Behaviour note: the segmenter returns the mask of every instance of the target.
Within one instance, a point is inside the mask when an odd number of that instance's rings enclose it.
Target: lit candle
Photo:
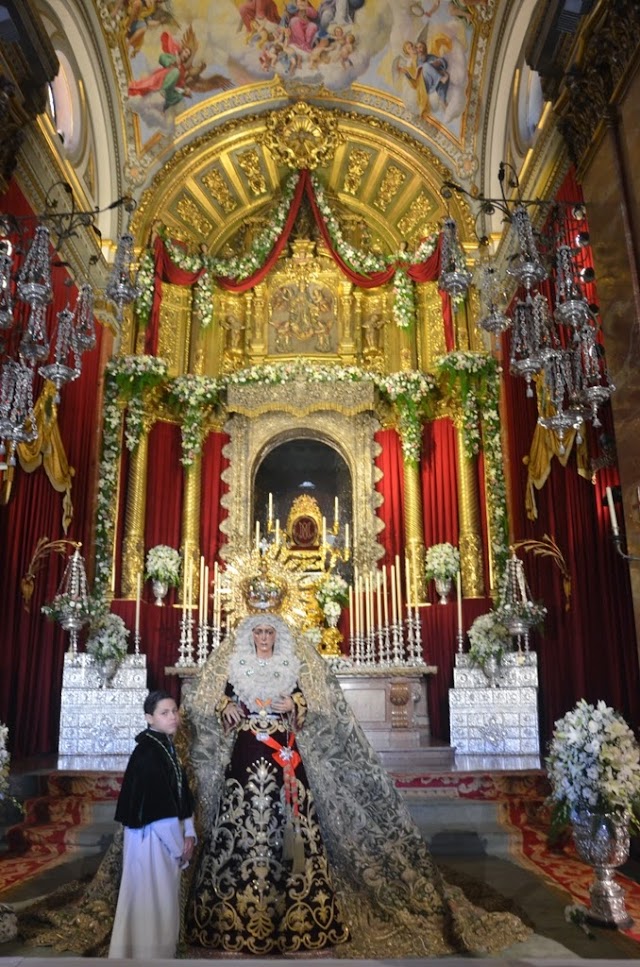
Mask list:
[[[337,528],[339,520],[339,499],[337,495],[334,500],[334,526]]]
[[[383,592],[384,614],[385,627],[388,627],[389,623],[388,593],[386,563],[382,569],[382,582]]]
[[[259,551],[260,545],[260,524],[259,520],[256,520],[255,525],[255,549]]]
[[[273,494],[270,492],[268,496],[268,518],[270,524],[273,517]]]
[[[390,569],[391,597],[392,597],[392,622],[395,626],[397,622],[397,589],[395,575],[395,566],[391,564]]]
[[[456,576],[457,605],[457,610],[458,632],[461,636],[463,630],[462,617],[462,600],[461,577],[461,573],[459,569]]]
[[[349,524],[346,522],[345,526],[344,547],[345,551],[349,551],[350,547],[350,537]]]
[[[136,604],[135,613],[135,636],[139,638],[140,630],[140,616],[141,594],[141,586],[142,576],[141,572],[138,572],[137,579]]]
[[[606,494],[609,508],[612,532],[614,536],[619,536],[619,529],[613,496],[611,487],[607,485]]]

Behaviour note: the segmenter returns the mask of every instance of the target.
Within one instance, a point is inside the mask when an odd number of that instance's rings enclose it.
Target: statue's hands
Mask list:
[[[195,844],[195,838],[192,836],[185,836],[183,849],[182,856],[182,861],[188,864],[192,858],[194,850]]]
[[[231,728],[239,725],[243,718],[245,717],[243,712],[236,703],[230,702],[224,709],[222,712],[222,718],[224,723],[227,728]]]
[[[276,713],[288,713],[293,711],[296,705],[290,695],[281,695],[274,699],[271,706]]]

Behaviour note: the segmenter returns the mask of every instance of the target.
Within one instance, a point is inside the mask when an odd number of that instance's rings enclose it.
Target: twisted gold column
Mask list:
[[[461,560],[461,573],[462,589],[464,597],[483,597],[485,593],[483,570],[483,561],[480,522],[478,486],[474,462],[465,454],[462,426],[462,417],[454,418],[457,434],[456,442],[457,452],[459,528],[460,528],[459,545]]]
[[[424,601],[425,593],[424,562],[425,555],[423,519],[419,467],[406,461],[403,463],[404,475],[405,505],[404,512],[405,520],[406,554],[410,563],[413,588],[407,590],[408,599],[414,604],[414,589],[417,593],[418,601]]]
[[[131,454],[129,472],[129,484],[125,517],[125,532],[123,541],[121,593],[124,598],[135,598],[137,587],[137,575],[144,570],[144,530],[148,466],[150,420],[145,418],[141,435],[137,446]]]
[[[201,492],[201,455],[197,454],[191,465],[185,469],[185,482],[182,517],[182,546],[183,560],[190,562],[192,579],[192,605],[198,601],[199,589],[199,544],[200,522]],[[182,600],[184,600],[185,578],[183,573],[182,592]]]

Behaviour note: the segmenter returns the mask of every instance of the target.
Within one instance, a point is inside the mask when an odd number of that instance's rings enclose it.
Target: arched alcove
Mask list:
[[[316,437],[302,437],[284,441],[276,446],[266,455],[257,468],[254,486],[254,518],[264,525],[266,520],[269,493],[273,496],[273,516],[284,523],[294,500],[302,494],[307,494],[316,500],[329,529],[334,522],[335,497],[339,497],[339,516],[342,527],[347,521],[352,527],[352,479],[346,461],[336,449]]]

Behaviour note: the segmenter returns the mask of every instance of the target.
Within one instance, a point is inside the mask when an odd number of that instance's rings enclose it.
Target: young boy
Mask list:
[[[180,925],[179,900],[180,871],[189,864],[196,840],[193,819],[193,798],[172,742],[180,722],[179,711],[173,698],[166,691],[152,691],[143,704],[148,728],[136,737],[136,746],[127,766],[114,818],[124,825],[123,869],[109,952],[109,958],[154,959],[175,957]]]

